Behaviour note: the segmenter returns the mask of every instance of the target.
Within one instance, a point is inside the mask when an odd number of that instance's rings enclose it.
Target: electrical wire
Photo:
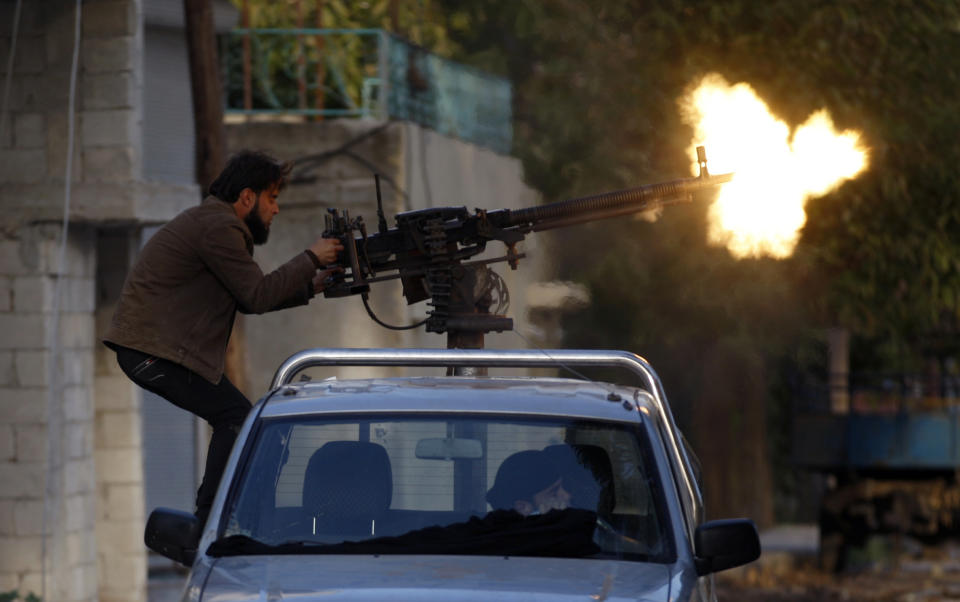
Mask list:
[[[396,122],[388,121],[349,140],[340,146],[330,150],[317,153],[296,158],[292,160],[296,167],[306,169],[326,161],[340,154],[363,141],[382,132]]]
[[[511,330],[526,343],[527,347],[539,351],[551,361],[555,363],[561,368],[575,375],[580,379],[600,386],[607,389],[613,395],[619,395],[616,390],[616,386],[610,383],[595,380],[574,369],[563,362],[553,357],[544,349],[535,344],[521,333],[516,326]]]
[[[380,176],[380,178],[390,184],[393,189],[399,193],[401,197],[408,201],[410,200],[408,193],[391,177],[371,161],[357,154],[350,150],[345,149],[337,151],[335,154],[344,156],[353,160],[360,164],[373,173]],[[317,178],[306,175],[301,173],[288,179],[290,184],[307,184],[315,182]],[[297,203],[285,202],[284,207],[291,207],[317,206],[322,203],[314,202],[303,202]]]
[[[289,178],[290,184],[303,184],[313,182],[316,178],[310,176],[311,171],[322,164],[338,156],[344,156],[359,163],[372,172],[379,175],[386,182],[406,201],[410,200],[409,194],[392,178],[371,161],[354,152],[351,148],[364,140],[382,132],[396,122],[388,121],[349,140],[343,144],[333,149],[319,153],[299,157],[291,159],[297,172]],[[294,206],[313,206],[318,203],[298,203]],[[288,207],[293,205],[286,203]]]
[[[359,163],[375,174],[379,175],[381,179],[389,183],[405,200],[409,201],[410,197],[406,191],[400,187],[394,179],[384,173],[384,170],[380,169],[372,162],[349,150],[344,150],[343,154]]]
[[[375,315],[370,306],[368,299],[369,295],[366,293],[362,293],[361,296],[364,307],[371,318],[379,325],[391,330],[410,330],[419,327],[427,322],[428,318],[413,324],[402,326],[391,325],[382,321]]]
[[[11,45],[6,68],[2,107],[0,111],[0,141],[2,141],[4,136],[4,129],[8,113],[10,92],[16,52],[16,46],[18,38],[20,17],[22,6],[22,0],[17,0],[14,11],[14,16],[12,24],[11,39]]]
[[[527,346],[529,348],[539,351],[549,359],[563,369],[568,371],[582,380],[593,382],[593,380],[576,370],[566,365],[562,362],[551,356],[546,350],[535,344],[528,338],[521,333],[518,328],[514,327],[512,330]]]
[[[63,394],[59,368],[61,355],[60,326],[60,311],[64,268],[66,256],[71,199],[72,171],[72,162],[74,151],[75,121],[75,102],[81,30],[82,0],[76,0],[75,11],[74,41],[70,75],[67,114],[68,125],[64,185],[64,200],[62,226],[59,244],[58,262],[56,267],[51,326],[48,330],[47,347],[51,350],[47,365],[47,377],[48,381],[46,414],[47,422],[47,448],[46,475],[44,492],[41,547],[41,599],[47,600],[47,583],[50,573],[55,573],[56,566],[48,567],[49,553],[47,541],[51,524],[56,525],[60,509],[59,481],[65,467],[61,461]]]

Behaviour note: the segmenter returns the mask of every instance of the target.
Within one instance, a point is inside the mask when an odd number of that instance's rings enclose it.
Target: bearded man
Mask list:
[[[118,364],[125,374],[139,386],[206,420],[213,428],[202,482],[197,493],[195,512],[201,524],[205,522],[237,433],[252,405],[224,374],[225,354],[236,311],[259,314],[305,304],[321,289],[328,272],[323,268],[333,263],[342,247],[338,240],[321,238],[274,271],[265,275],[253,259],[253,247],[266,242],[273,217],[279,213],[277,198],[292,167],[261,152],[243,151],[232,157],[199,206],[187,209],[161,228],[145,245],[126,280],[103,343],[116,351]]]

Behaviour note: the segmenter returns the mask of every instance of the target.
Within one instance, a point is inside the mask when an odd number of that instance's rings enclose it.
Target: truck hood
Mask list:
[[[361,601],[413,601],[562,600],[586,600],[667,602],[670,598],[670,565],[635,562],[598,560],[479,556],[349,555],[312,556],[308,555],[286,556],[227,557],[216,560],[203,588],[202,602],[230,602],[295,600],[299,602],[340,600]]]

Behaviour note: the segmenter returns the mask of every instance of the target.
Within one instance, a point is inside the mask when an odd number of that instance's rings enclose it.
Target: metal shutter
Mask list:
[[[144,177],[148,179],[180,184],[189,184],[196,181],[194,146],[195,142],[187,48],[183,29],[146,27],[144,35],[144,104],[143,137]]]

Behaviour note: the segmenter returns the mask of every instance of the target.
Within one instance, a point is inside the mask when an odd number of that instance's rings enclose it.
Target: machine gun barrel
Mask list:
[[[345,248],[336,264],[343,270],[329,278],[324,289],[324,296],[333,297],[361,294],[370,316],[381,323],[366,304],[371,283],[397,278],[402,282],[404,296],[409,304],[429,299],[432,307],[425,321],[427,332],[471,332],[510,329],[508,317],[488,315],[495,279],[486,276],[488,263],[505,261],[515,270],[522,255],[516,247],[526,234],[639,212],[692,199],[694,193],[731,181],[733,174],[709,175],[705,149],[697,147],[700,176],[555,202],[523,209],[476,210],[472,213],[464,207],[433,207],[396,214],[396,225],[388,228],[377,183],[378,229],[369,235],[361,217],[351,218],[346,211],[328,210],[325,236],[340,238]],[[507,246],[506,256],[467,262],[486,250],[487,242],[500,241]]]
[[[657,206],[688,200],[693,193],[708,188],[715,187],[732,179],[733,174],[708,175],[702,174],[697,177],[677,180],[561,201],[538,206],[511,211],[504,227],[513,228],[525,232],[546,230],[575,224],[644,211]]]

